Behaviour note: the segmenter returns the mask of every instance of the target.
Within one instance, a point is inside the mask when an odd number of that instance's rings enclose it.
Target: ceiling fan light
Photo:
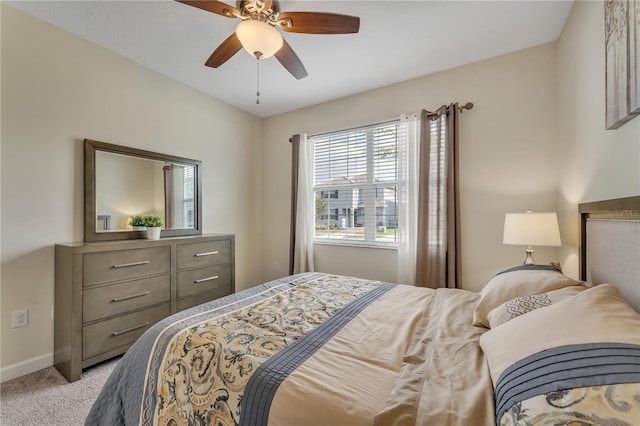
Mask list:
[[[257,20],[245,20],[238,24],[236,28],[236,35],[240,41],[245,50],[253,56],[261,58],[267,58],[272,56],[281,49],[283,42],[282,36],[275,28],[268,24]]]

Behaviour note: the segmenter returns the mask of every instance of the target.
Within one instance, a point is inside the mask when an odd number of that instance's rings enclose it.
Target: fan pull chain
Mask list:
[[[256,52],[257,66],[257,90],[256,94],[257,98],[256,100],[256,104],[260,104],[260,98],[259,100],[260,94],[260,78],[259,80],[260,74],[260,57],[263,55],[259,52]]]

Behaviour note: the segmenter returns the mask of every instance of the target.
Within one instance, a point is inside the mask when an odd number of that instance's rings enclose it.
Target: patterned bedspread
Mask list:
[[[489,374],[478,343],[480,331],[470,325],[475,294],[458,290],[440,291],[318,273],[310,273],[283,278],[182,312],[161,321],[145,333],[127,352],[110,377],[86,420],[86,425],[240,425],[281,424],[354,425],[398,423],[396,407],[403,406],[403,413],[412,413],[412,424],[429,424],[455,409],[459,413],[446,424],[467,424],[470,418],[480,425],[493,423],[493,396]],[[447,382],[457,382],[444,392]],[[447,345],[438,344],[440,339],[447,340]],[[466,403],[463,395],[470,395]]]
[[[172,419],[177,424],[201,424],[234,425],[239,423],[241,397],[249,379],[263,362],[324,322],[347,304],[380,285],[382,283],[351,279],[339,279],[329,276],[317,276],[313,279],[299,280],[294,287],[289,282],[275,288],[281,291],[274,295],[262,294],[258,301],[229,313],[215,321],[210,320],[190,326],[173,337],[165,349],[162,359],[158,356],[158,363],[150,368],[158,369],[157,399],[158,403],[153,411],[153,398],[149,398],[150,409],[143,412],[142,423],[147,423],[151,418],[154,424],[168,424]],[[150,380],[146,392],[152,391],[157,384]]]
[[[620,426],[640,424],[640,346],[628,344],[600,343],[562,346],[539,352],[512,365],[502,374],[495,389],[496,405],[496,421],[502,426],[523,424],[530,425],[559,424],[612,425]]]

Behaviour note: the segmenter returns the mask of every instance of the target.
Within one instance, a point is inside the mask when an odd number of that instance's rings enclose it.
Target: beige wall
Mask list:
[[[579,203],[640,195],[640,117],[636,117],[616,130],[605,130],[605,90],[604,7],[602,2],[576,1],[558,43],[558,109],[561,113],[558,122],[558,138],[562,160],[559,179],[559,218],[563,241],[560,258],[566,269],[577,276],[579,235],[579,221],[577,211]]]
[[[201,160],[203,165],[203,221],[205,233],[219,232],[236,234],[236,277],[238,290],[254,285],[262,280],[260,245],[255,242],[260,233],[260,204],[255,201],[261,172],[261,144],[262,120],[189,88],[106,50],[35,19],[2,4],[2,135],[2,220],[1,357],[2,379],[52,364],[53,324],[51,317],[54,282],[54,244],[83,240],[83,138],[87,138]],[[11,311],[29,308],[29,326],[11,329]]]
[[[265,277],[285,275],[288,262],[288,236],[290,168],[290,146],[288,139],[292,134],[321,132],[352,127],[388,119],[423,108],[434,109],[444,103],[472,101],[476,105],[473,109],[462,114],[460,132],[461,203],[463,272],[463,287],[478,291],[490,276],[502,268],[523,262],[524,247],[506,246],[502,244],[504,213],[524,211],[528,208],[538,211],[555,211],[557,199],[557,175],[556,100],[556,44],[552,43],[506,55],[371,91],[328,103],[266,119],[264,125],[265,162],[263,184],[264,227],[263,231]],[[395,281],[397,274],[395,250],[369,249],[316,245],[316,266],[321,271]],[[536,261],[545,262],[557,259],[556,248],[538,248],[536,252]],[[273,272],[273,261],[281,267]]]

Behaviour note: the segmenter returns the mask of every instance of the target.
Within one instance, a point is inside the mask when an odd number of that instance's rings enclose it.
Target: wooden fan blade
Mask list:
[[[281,12],[278,17],[278,22],[280,26],[284,31],[296,33],[323,34],[338,34],[357,33],[359,30],[360,21],[359,17],[329,13],[317,12]]]
[[[236,8],[219,1],[213,0],[199,0],[195,1],[181,0],[175,0],[178,2],[220,15],[226,17],[233,18],[241,16],[240,11]]]
[[[278,61],[298,80],[303,78],[307,76],[308,74],[304,66],[297,55],[286,41],[287,40],[283,40],[283,46],[275,55]]]
[[[205,65],[213,68],[217,68],[224,63],[239,51],[242,47],[242,46],[234,31],[213,53],[205,63]]]

